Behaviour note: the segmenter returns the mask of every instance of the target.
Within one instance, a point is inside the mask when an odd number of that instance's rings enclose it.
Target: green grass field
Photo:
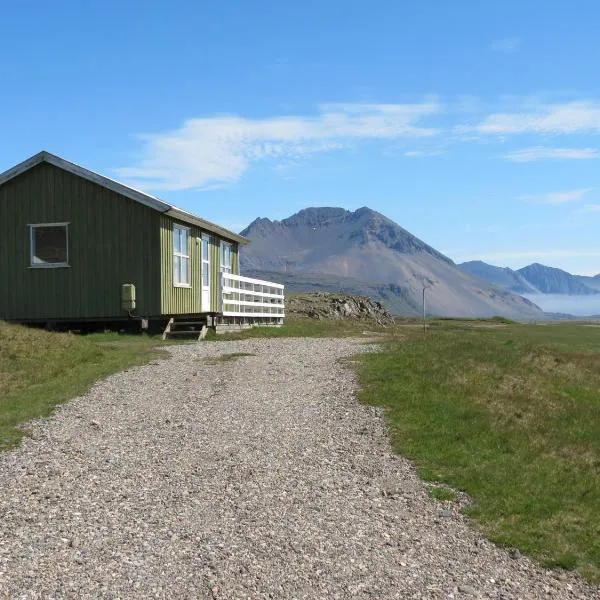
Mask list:
[[[302,317],[286,317],[284,326],[278,327],[257,327],[237,332],[230,332],[217,335],[211,334],[206,338],[210,341],[271,337],[345,337],[361,335],[363,331],[378,334],[389,334],[391,330],[368,322],[341,320],[318,320]]]
[[[0,322],[0,450],[14,447],[25,433],[18,425],[37,417],[49,415],[55,406],[84,392],[98,379],[133,365],[142,364],[158,354],[155,348],[159,342],[154,339],[139,335],[98,334],[83,336],[64,333],[53,333]]]
[[[382,353],[362,355],[359,361],[351,361],[359,369],[362,401],[385,407],[394,449],[416,462],[423,477],[469,494],[474,502],[468,511],[485,535],[502,545],[516,547],[545,565],[578,570],[585,578],[600,583],[600,327],[582,324],[520,325],[500,320],[432,320],[425,335],[419,323],[407,319],[388,329],[357,323],[288,319],[285,327],[255,329],[215,339],[293,336],[346,336],[375,337],[382,342]],[[110,334],[81,336],[48,332],[0,323],[0,450],[14,446],[25,433],[18,426],[35,417],[48,415],[56,405],[84,392],[94,381],[113,372],[151,360],[160,342],[150,337]],[[451,503],[456,495],[447,487],[431,488],[432,498]],[[226,356],[233,361],[239,353]]]
[[[468,511],[485,534],[501,545],[514,546],[548,566],[576,569],[591,581],[600,582],[600,327],[580,325],[507,325],[491,322],[438,321],[432,323],[426,336],[415,328],[395,331],[400,340],[386,345],[384,353],[364,355],[360,368],[363,401],[385,407],[395,450],[415,461],[425,479],[442,482],[469,494],[475,503]]]

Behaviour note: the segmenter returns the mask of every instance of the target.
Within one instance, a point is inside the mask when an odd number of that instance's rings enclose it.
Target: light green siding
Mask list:
[[[161,215],[160,220],[161,266],[161,312],[168,315],[197,313],[201,311],[201,278],[200,267],[201,245],[199,238],[199,231],[196,227],[175,221],[170,217]],[[178,287],[174,285],[173,274],[173,223],[189,228],[190,278],[191,287]]]
[[[170,217],[161,215],[160,224],[161,256],[161,308],[162,314],[171,315],[204,312],[216,312],[220,310],[220,248],[221,238],[213,233],[209,234],[210,272],[210,306],[202,306],[201,269],[201,236],[203,231],[199,228],[175,221]],[[190,233],[191,287],[176,287],[173,282],[173,223],[188,227]],[[239,270],[238,243],[232,243],[232,271],[237,274]]]
[[[136,314],[147,316],[159,314],[161,281],[160,262],[160,214],[152,209],[85,179],[43,162],[0,186],[0,319],[23,320],[84,319],[105,319],[125,317],[126,313],[121,309],[121,284],[132,283],[136,286]],[[68,234],[69,268],[30,268],[29,223],[69,222]]]

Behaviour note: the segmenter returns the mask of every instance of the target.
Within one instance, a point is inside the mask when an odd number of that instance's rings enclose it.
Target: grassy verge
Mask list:
[[[112,373],[134,365],[142,364],[158,354],[155,348],[158,342],[154,339],[143,336],[127,336],[114,334],[82,336],[60,333],[54,333],[7,324],[0,321],[0,450],[5,450],[17,444],[26,432],[17,426],[35,418],[49,415],[55,406],[86,391],[93,382]]]
[[[378,326],[371,323],[351,320],[322,320],[299,317],[286,317],[283,327],[257,327],[241,331],[207,336],[208,340],[227,340],[251,338],[280,337],[336,337],[359,336],[364,331],[375,333],[386,333],[391,329]]]
[[[574,568],[590,580],[600,583],[600,333],[598,328],[568,325],[547,326],[502,324],[497,327],[479,327],[469,323],[435,322],[425,338],[413,329],[402,343],[390,343],[383,353],[365,355],[361,364],[362,400],[385,407],[395,448],[415,461],[424,477],[466,491],[475,501],[469,511],[487,536],[502,545],[514,546],[548,566]]]

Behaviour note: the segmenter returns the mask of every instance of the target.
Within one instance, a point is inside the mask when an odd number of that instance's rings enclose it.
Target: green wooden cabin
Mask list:
[[[219,313],[222,305],[220,285],[221,273],[239,274],[238,248],[247,240],[238,234],[174,207],[154,197],[131,188],[44,151],[0,174],[0,319],[21,322],[45,322],[114,321],[140,318],[149,319],[183,315]]]

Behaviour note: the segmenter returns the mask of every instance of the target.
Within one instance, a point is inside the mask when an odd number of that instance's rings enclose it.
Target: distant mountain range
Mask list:
[[[591,295],[600,293],[600,274],[593,277],[574,275],[560,269],[535,263],[518,270],[494,266],[481,261],[470,261],[458,265],[461,270],[490,283],[501,286],[508,290],[518,294],[554,294],[577,295]]]
[[[520,319],[541,319],[545,315],[538,306],[499,285],[492,284],[457,267],[454,262],[383,215],[366,207],[351,212],[340,208],[308,208],[278,222],[259,217],[241,233],[253,242],[242,248],[240,256],[242,272],[267,279],[282,281],[290,291],[343,291],[371,296],[387,305],[394,314],[415,315],[421,312],[422,292],[425,287],[428,313],[443,316],[481,317],[499,315]]]

